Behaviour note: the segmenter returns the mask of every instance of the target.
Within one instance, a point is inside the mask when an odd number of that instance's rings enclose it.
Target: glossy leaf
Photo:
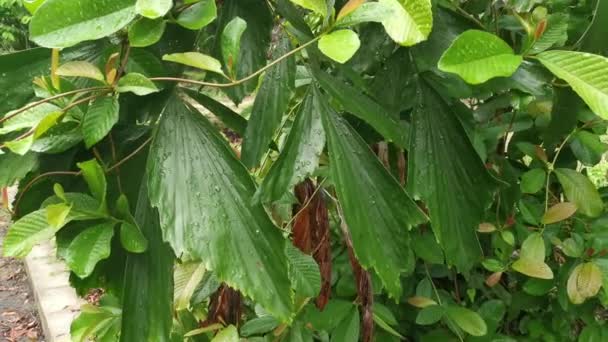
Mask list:
[[[123,222],[120,227],[120,238],[122,246],[128,251],[134,253],[141,253],[145,251],[148,247],[148,241],[137,226],[133,224],[127,222]]]
[[[402,147],[407,146],[407,142],[404,127],[396,117],[392,115],[382,106],[354,87],[322,71],[313,69],[313,74],[316,79],[324,90],[343,106],[345,110],[351,113],[365,121],[369,124],[379,133],[388,140]]]
[[[128,32],[129,43],[133,47],[144,47],[152,45],[158,42],[162,37],[167,23],[162,19],[153,20],[146,18],[140,18],[131,25]]]
[[[135,0],[81,0],[77,1],[47,0],[43,5],[39,7],[32,18],[29,26],[31,39],[40,46],[51,48],[65,48],[87,40],[93,40],[105,37],[123,28],[135,17]]]
[[[608,80],[602,77],[608,69],[608,58],[583,52],[567,51],[559,51],[547,51],[539,54],[538,58],[542,64],[554,74],[568,83],[572,88],[596,114],[605,119],[608,119]]]
[[[582,304],[587,299],[595,296],[599,291],[602,285],[602,272],[599,267],[592,262],[588,262],[577,265],[572,271],[567,282],[567,292],[571,302],[575,304]]]
[[[521,184],[520,184],[522,192],[527,193],[536,193],[542,189],[545,185],[546,176],[546,172],[542,169],[536,168],[538,169],[533,169],[528,171],[522,175],[521,180]]]
[[[59,229],[66,224],[66,220],[70,212],[71,208],[70,206],[63,204],[53,204],[55,205],[50,205],[46,207],[47,221],[50,226],[55,229]]]
[[[483,336],[487,334],[487,326],[484,320],[475,312],[463,307],[457,306],[448,306],[446,310],[447,315],[450,320],[454,321],[456,325],[469,334],[475,336]]]
[[[262,84],[256,96],[252,111],[245,133],[243,142],[241,159],[247,167],[252,168],[257,166],[273,138],[276,130],[280,126],[283,116],[288,108],[291,93],[295,86],[295,63],[293,59],[286,59],[267,71],[263,79]],[[273,52],[273,60],[290,51],[290,45],[289,38],[282,32],[276,48]]]
[[[427,39],[431,31],[433,23],[433,19],[430,0],[413,0],[409,1],[399,0],[379,0],[379,3],[384,5],[391,9],[391,14],[384,19],[382,23],[388,35],[396,42],[401,45],[406,46],[414,45]]]
[[[290,283],[287,274],[287,265],[283,255],[285,241],[280,232],[271,222],[262,205],[252,205],[250,200],[255,190],[255,186],[247,171],[234,156],[231,149],[204,117],[190,110],[174,96],[165,108],[161,122],[151,149],[148,164],[150,196],[151,203],[159,209],[164,239],[170,243],[178,256],[188,255],[204,261],[207,267],[221,280],[255,300],[276,317],[284,321],[289,320],[291,310]],[[188,143],[182,144],[184,138]],[[208,241],[203,245],[200,241]]]
[[[286,254],[288,262],[290,276],[297,294],[306,297],[314,297],[318,295],[321,288],[321,279],[319,271],[319,267],[315,260],[309,255],[303,253],[291,244],[286,244]]]
[[[72,241],[66,251],[65,259],[71,271],[81,278],[86,278],[92,273],[95,267],[98,262],[109,257],[111,252],[111,242],[114,232],[114,222],[106,222],[88,228],[77,235]]]
[[[578,208],[578,212],[590,217],[598,217],[604,210],[604,205],[595,187],[587,177],[573,170],[560,168],[554,171],[563,187],[564,192],[568,201],[572,202]]]
[[[173,6],[173,0],[137,0],[136,5],[136,9],[137,13],[147,18],[153,19],[164,16]]]
[[[480,84],[492,78],[501,76],[506,77],[511,76],[517,69],[522,62],[522,57],[514,54],[513,49],[505,42],[493,34],[484,31],[474,30],[468,30],[457,37],[456,39],[444,53],[438,63],[439,69],[446,72],[456,73],[468,83],[473,84]]]
[[[235,68],[238,64],[238,59],[240,51],[240,41],[243,34],[246,29],[247,24],[244,20],[237,16],[230,21],[224,28],[221,38],[221,47],[223,60],[229,75],[234,79],[236,77],[235,72]]]
[[[177,311],[189,309],[191,299],[197,287],[204,277],[206,270],[203,263],[193,262],[189,262],[176,265],[174,273],[174,294],[175,310]]]
[[[185,88],[183,91],[189,96],[212,113],[220,119],[226,126],[242,136],[245,132],[247,124],[247,120],[237,113],[220,102],[217,101],[211,97],[199,92]]]
[[[438,93],[425,84],[421,83],[417,101],[413,116],[409,150],[408,188],[412,194],[420,196],[429,209],[433,231],[438,242],[442,245],[448,262],[455,265],[461,270],[470,269],[481,257],[481,251],[476,234],[476,230],[483,217],[483,212],[490,201],[495,184],[473,147],[456,115]]]
[[[442,306],[438,305],[432,305],[424,307],[417,315],[415,322],[420,325],[431,325],[436,323],[443,318],[444,314],[445,314],[445,310]]]
[[[79,163],[77,165],[81,170],[83,176],[94,198],[104,205],[106,200],[106,196],[107,184],[105,177],[104,172],[102,168],[99,164],[95,158],[91,160]]]
[[[53,227],[47,222],[47,214],[46,209],[40,209],[29,214],[21,218],[10,227],[6,236],[3,242],[3,252],[5,257],[25,257],[37,243],[50,239],[63,226]],[[64,224],[70,221],[67,219]]]
[[[277,327],[280,323],[273,317],[268,315],[249,320],[241,327],[240,331],[242,336],[247,337],[254,335],[263,334],[269,332]]]
[[[290,0],[294,3],[302,7],[312,11],[324,17],[327,15],[327,7],[326,0]]]
[[[139,96],[144,96],[159,91],[155,84],[143,75],[138,73],[129,73],[124,76],[120,78],[117,84],[117,88],[118,92],[131,92]]]
[[[90,148],[103,139],[111,130],[114,125],[118,122],[119,116],[119,104],[118,99],[115,95],[110,97],[102,97],[95,100],[90,104],[82,124],[82,130],[86,147]]]
[[[530,50],[531,53],[538,53],[546,50],[554,46],[563,46],[566,42],[568,38],[568,29],[569,15],[566,13],[557,13],[549,16],[546,23],[547,26],[540,38],[535,41]]]
[[[567,202],[563,202],[556,204],[548,209],[541,219],[541,223],[546,224],[551,224],[557,222],[563,221],[571,216],[576,212],[577,208],[573,203]]]
[[[173,270],[174,254],[170,247],[162,239],[158,216],[158,212],[150,206],[146,184],[143,182],[139,193],[135,215],[135,222],[142,228],[142,233],[149,243],[149,247],[146,252],[139,254],[129,254],[126,263],[122,305],[124,313],[122,317],[121,337],[120,341],[127,342],[144,339],[152,341],[169,341],[173,321],[172,317],[173,307]]]
[[[376,22],[380,23],[390,16],[394,14],[394,8],[389,5],[388,2],[370,2],[360,3],[363,1],[357,0],[352,0],[347,4],[345,5],[338,16],[336,23],[336,27],[345,27],[355,25],[366,22]],[[356,8],[351,8],[343,12],[350,3],[356,3],[358,4]]]
[[[396,299],[400,297],[402,291],[400,277],[400,273],[407,271],[408,250],[409,240],[407,233],[408,229],[425,221],[426,217],[394,178],[388,172],[376,157],[365,142],[344,119],[338,116],[324,101],[321,108],[323,124],[327,136],[330,161],[330,173],[352,238],[355,255],[364,268],[374,270],[382,281],[390,296]]]
[[[306,177],[312,174],[318,166],[319,158],[325,146],[325,136],[321,119],[321,110],[323,109],[320,98],[321,94],[315,89],[310,89],[300,107],[289,136],[281,153],[274,163],[254,196],[254,201],[271,202],[278,201],[283,195],[291,190]]]
[[[214,21],[217,16],[217,10],[215,0],[202,0],[191,5],[182,11],[177,18],[176,22],[183,27],[193,30],[199,30]]]
[[[203,70],[214,72],[219,74],[223,74],[221,63],[216,59],[210,56],[197,52],[187,52],[183,53],[176,53],[163,56],[163,60],[182,64],[197,68]]]
[[[77,77],[83,77],[93,79],[99,81],[104,81],[104,76],[100,69],[94,65],[88,62],[82,61],[73,61],[61,65],[55,72],[58,76]]]
[[[571,142],[570,143],[570,148],[578,160],[586,166],[593,166],[597,164],[601,161],[604,154],[608,149],[608,145],[604,143],[600,140],[600,136],[586,131],[581,131],[574,134]]]
[[[353,30],[341,29],[322,36],[318,43],[318,47],[321,52],[333,60],[342,64],[346,62],[356,53],[360,46],[360,41],[358,35]]]
[[[37,168],[39,164],[38,156],[34,153],[29,153],[22,156],[12,153],[0,154],[0,165],[3,165],[0,169],[0,188],[8,187],[15,184],[15,182],[23,178],[31,171]]]
[[[60,108],[52,104],[45,103],[27,110],[18,115],[6,120],[0,128],[0,135],[29,128],[32,128],[36,126],[47,116],[60,110]],[[12,112],[7,113],[9,116]]]
[[[104,305],[96,306],[88,303],[80,306],[80,314],[75,318],[70,327],[71,341],[78,342],[87,342],[94,338],[101,342],[110,341],[116,341],[118,338],[117,334],[119,333],[121,314],[121,309],[114,303],[111,305]],[[107,295],[101,298],[102,304]]]

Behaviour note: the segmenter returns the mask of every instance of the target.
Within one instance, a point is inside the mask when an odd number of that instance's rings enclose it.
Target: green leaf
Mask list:
[[[120,229],[120,238],[122,246],[128,251],[134,253],[141,253],[147,250],[148,246],[148,241],[137,226],[126,222],[122,222]]]
[[[337,62],[343,64],[349,60],[356,53],[360,46],[360,41],[358,35],[353,30],[341,29],[322,36],[318,43],[319,50],[328,57]]]
[[[522,192],[527,193],[536,193],[542,189],[545,185],[546,178],[546,174],[545,170],[537,168],[538,169],[533,169],[528,171],[522,175],[521,180],[520,186]]]
[[[251,198],[256,188],[247,171],[235,157],[231,149],[202,115],[193,113],[175,95],[165,107],[150,153],[148,164],[148,180],[151,204],[159,209],[164,239],[170,243],[177,255],[190,255],[194,258],[204,260],[208,268],[220,279],[253,299],[280,320],[288,321],[291,313],[290,284],[284,252],[285,241],[280,232],[272,223],[261,205],[251,205]]]
[[[221,39],[221,47],[224,64],[231,78],[235,79],[236,75],[235,71],[238,64],[238,59],[240,51],[240,42],[243,34],[247,27],[247,23],[244,20],[237,16],[230,21],[223,29]]]
[[[183,27],[193,30],[199,30],[214,21],[217,16],[217,8],[214,0],[202,0],[191,5],[181,12],[177,18],[176,22]]]
[[[33,107],[23,112],[16,116],[6,120],[0,130],[0,135],[28,128],[32,128],[36,126],[46,117],[51,114],[61,110],[61,108],[49,103],[43,103],[43,104]],[[11,111],[5,115],[11,115]]]
[[[47,74],[50,67],[50,53],[47,49],[41,48],[36,48],[12,53],[0,54],[0,74],[3,75],[0,79],[0,117],[4,116],[6,111],[15,109],[27,104],[29,100],[33,98],[34,92],[32,85],[32,81],[34,77]]]
[[[355,342],[359,341],[360,327],[359,313],[357,306],[352,306],[352,308],[348,314],[336,327],[333,331],[331,337],[331,342]]]
[[[433,230],[438,242],[442,245],[448,262],[455,265],[461,270],[469,270],[481,257],[481,251],[476,234],[477,227],[482,221],[486,206],[490,203],[495,184],[475,150],[456,115],[438,93],[425,84],[421,83],[417,103],[413,113],[408,162],[408,188],[411,194],[420,196],[429,209]]]
[[[29,26],[30,38],[38,45],[49,48],[65,48],[87,40],[94,40],[108,36],[123,28],[135,17],[135,0],[82,0],[76,1],[48,0],[39,7],[32,18]]]
[[[131,92],[139,96],[144,96],[159,91],[155,84],[143,75],[138,73],[129,73],[124,76],[120,78],[117,84],[117,88],[118,92]]]
[[[30,14],[34,14],[35,12],[46,0],[22,0],[22,2],[25,8],[27,9]]]
[[[568,202],[562,202],[554,205],[550,208],[547,211],[543,216],[540,223],[546,224],[550,224],[562,221],[572,216],[576,212],[577,208],[575,204]]]
[[[555,170],[555,174],[557,175],[559,181],[562,185],[567,199],[576,205],[578,212],[590,217],[597,217],[601,215],[604,210],[604,205],[602,200],[599,195],[597,190],[591,181],[585,176],[573,170],[569,169],[560,168]]]
[[[526,238],[522,244],[520,254],[520,258],[536,261],[544,261],[545,257],[545,246],[543,236],[539,233],[532,233]]]
[[[96,66],[89,62],[83,61],[72,61],[61,65],[56,71],[56,74],[60,76],[73,77],[83,77],[92,79],[103,82],[104,80],[104,76],[100,69]]]
[[[542,35],[532,46],[529,53],[538,53],[546,50],[554,46],[563,46],[566,42],[568,38],[568,29],[569,15],[566,13],[556,13],[549,16],[546,23],[547,27]]]
[[[447,315],[456,325],[469,334],[475,336],[482,336],[486,335],[487,331],[487,327],[485,321],[475,312],[463,307],[457,306],[448,306],[446,311]]]
[[[361,4],[355,9],[349,12],[341,17],[339,16],[336,22],[336,27],[342,27],[351,26],[366,22],[376,22],[380,23],[389,16],[394,15],[394,8],[387,4],[388,2],[366,2]]]
[[[34,153],[28,153],[22,156],[12,153],[8,153],[0,155],[0,165],[3,165],[0,169],[0,188],[11,186],[24,177],[30,172],[38,167],[38,155]]]
[[[608,59],[602,56],[590,54],[585,52],[565,51],[555,51],[542,52],[537,56],[541,63],[554,74],[568,83],[577,94],[581,97],[594,113],[605,119],[608,119],[608,81],[602,77],[608,70]]]
[[[165,20],[161,19],[152,20],[147,18],[140,18],[130,26],[128,33],[129,42],[132,47],[144,47],[152,45],[158,42],[161,38],[165,30],[166,24]]]
[[[283,195],[291,190],[306,177],[312,174],[317,168],[320,156],[325,146],[325,136],[321,119],[320,93],[315,89],[311,89],[306,95],[300,107],[293,125],[282,152],[274,163],[254,196],[254,201],[261,201],[265,203],[278,201]]]
[[[26,137],[18,140],[9,141],[4,143],[5,146],[12,152],[22,156],[26,154],[30,149],[33,143],[33,135],[30,135]]]
[[[105,305],[99,306],[95,306],[91,304],[83,304],[80,309],[80,313],[72,322],[70,329],[71,341],[78,342],[86,342],[92,339],[102,342],[116,341],[118,338],[117,334],[119,333],[121,314],[121,309],[116,306]],[[106,294],[102,299],[102,302],[107,296]]]
[[[427,39],[431,31],[433,24],[432,8],[430,0],[413,0],[409,1],[401,0],[379,0],[379,3],[389,8],[392,13],[383,20],[382,23],[388,35],[397,43],[404,46],[412,46]]]
[[[563,250],[564,254],[570,257],[577,258],[581,257],[585,250],[584,245],[584,240],[578,234],[573,234],[573,237],[565,239],[560,246]]]
[[[60,111],[54,112],[48,115],[40,121],[40,122],[36,127],[33,135],[34,139],[37,139],[43,135],[49,130],[58,124],[58,122],[64,115],[64,113]]]
[[[87,148],[90,148],[104,138],[111,130],[114,125],[118,122],[119,116],[119,104],[117,96],[113,96],[109,97],[102,97],[95,100],[90,104],[82,124],[82,130],[85,142]]]
[[[221,63],[216,59],[210,56],[197,52],[186,52],[184,53],[177,53],[165,55],[161,58],[165,61],[169,61],[178,63],[186,65],[200,69],[209,71],[224,75],[222,68]]]
[[[602,272],[596,264],[592,262],[587,262],[578,265],[574,268],[569,277],[567,283],[567,294],[573,304],[582,304],[586,299],[596,296],[602,285]]]
[[[70,206],[63,204],[56,204],[54,205],[50,205],[46,207],[47,221],[50,226],[55,229],[59,229],[66,224],[66,220],[70,212],[71,208]]]
[[[534,278],[547,279],[553,279],[553,273],[550,267],[544,262],[545,256],[545,244],[542,235],[538,233],[531,233],[524,241],[521,247],[520,254],[520,258],[512,264],[512,268],[516,271]]]
[[[275,318],[268,315],[252,319],[244,323],[240,330],[242,337],[248,337],[253,335],[264,334],[273,330],[279,325],[279,321]]]
[[[378,275],[391,297],[398,299],[402,291],[400,277],[401,272],[407,271],[409,240],[407,233],[408,229],[427,220],[425,216],[399,184],[383,166],[366,143],[350,126],[345,120],[337,115],[326,103],[322,102],[321,112],[329,146],[330,166],[331,178],[335,185],[337,195],[344,212],[345,219],[352,237],[355,255],[365,269],[373,269]]]
[[[237,342],[239,341],[239,337],[238,332],[235,326],[233,325],[229,325],[229,326],[221,330],[211,341],[212,342]]]
[[[385,108],[354,87],[318,69],[313,69],[313,74],[316,79],[324,90],[343,106],[346,111],[353,114],[366,122],[385,138],[389,141],[393,142],[401,147],[407,146],[407,142],[406,138],[404,125],[402,125],[398,118],[390,114]]]
[[[206,271],[204,264],[196,262],[189,262],[176,265],[174,273],[174,301],[175,310],[177,311],[189,309],[192,296],[198,285],[202,281]]]
[[[151,207],[145,180],[141,185],[135,212],[135,222],[142,228],[142,232],[149,244],[149,248],[142,254],[128,254],[125,269],[122,306],[124,311],[122,319],[121,342],[127,342],[143,340],[150,341],[169,341],[173,323],[173,274],[174,254],[170,247],[162,239],[161,230],[157,211]]]
[[[289,58],[284,60],[266,72],[260,88],[257,93],[250,118],[246,129],[242,147],[242,153],[241,158],[244,165],[250,168],[256,167],[259,163],[263,155],[267,150],[269,145],[272,140],[276,130],[280,127],[283,115],[287,111],[292,91],[295,87],[295,62],[293,58]],[[290,41],[286,34],[282,32],[272,57],[275,59],[286,53],[290,50]]]
[[[50,239],[63,226],[55,227],[48,224],[47,217],[47,213],[46,209],[40,209],[29,214],[21,218],[10,227],[6,236],[3,242],[4,257],[25,257],[37,243]],[[68,218],[64,224],[70,221]]]
[[[102,168],[99,164],[96,159],[93,159],[88,161],[77,163],[77,165],[81,170],[83,176],[94,198],[98,200],[104,207],[106,200],[106,194],[107,184],[104,172]]]
[[[468,83],[473,84],[480,84],[492,78],[501,76],[506,77],[511,76],[517,69],[523,60],[521,56],[515,55],[512,48],[505,42],[495,35],[484,31],[476,30],[468,30],[461,34],[456,39],[444,53],[438,63],[438,68],[443,71],[457,74]]]
[[[326,17],[327,15],[327,7],[326,0],[291,0],[293,3],[307,9],[312,11],[322,16],[322,17]]]
[[[243,136],[245,132],[247,124],[247,120],[243,117],[228,107],[209,96],[191,89],[184,88],[183,90],[186,94],[219,118],[226,126],[241,136]]]
[[[439,305],[432,305],[424,307],[417,315],[415,322],[420,325],[431,325],[436,323],[442,319],[445,313],[445,311],[443,307]]]
[[[440,264],[444,264],[444,259],[443,252],[440,245],[437,242],[434,235],[429,231],[422,233],[418,233],[412,234],[412,246],[414,251],[416,255],[425,261],[429,263]]]
[[[144,17],[152,19],[158,18],[163,16],[172,8],[173,4],[173,0],[137,0],[136,5],[136,12]]]
[[[89,276],[93,271],[97,263],[102,260],[106,259],[110,256],[111,250],[111,242],[114,232],[114,222],[105,222],[88,228],[77,235],[72,241],[67,249],[65,256],[66,262],[72,271],[79,277],[83,279]]]
[[[587,166],[593,166],[597,164],[601,161],[604,154],[608,149],[608,145],[602,142],[598,135],[585,131],[578,131],[573,137],[570,143],[570,147],[576,158],[582,163]]]
[[[315,297],[319,294],[321,287],[321,278],[318,265],[312,256],[303,253],[291,244],[286,244],[286,253],[289,269],[289,273],[293,283],[297,294],[303,297]]]

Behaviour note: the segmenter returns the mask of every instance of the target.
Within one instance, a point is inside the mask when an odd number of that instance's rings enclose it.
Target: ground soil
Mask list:
[[[36,310],[36,305],[22,260],[2,257],[2,245],[9,221],[9,215],[0,207],[0,341],[5,342],[42,341],[44,340]]]

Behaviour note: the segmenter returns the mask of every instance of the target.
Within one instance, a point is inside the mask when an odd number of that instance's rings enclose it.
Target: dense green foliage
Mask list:
[[[599,163],[608,148],[599,138],[606,133],[608,114],[608,1],[546,0],[466,1],[432,0],[27,0],[29,39],[40,47],[26,49],[16,36],[4,50],[22,50],[0,55],[0,187],[19,184],[13,223],[4,241],[3,254],[23,258],[35,244],[55,238],[58,256],[71,268],[71,283],[81,295],[99,287],[105,292],[99,303],[86,304],[72,326],[73,341],[270,341],[602,341],[608,339],[608,215],[605,211],[606,188],[598,188],[587,177],[588,170]],[[0,20],[0,30],[23,32],[19,25],[28,21],[19,3],[3,1],[0,11],[12,11]]]

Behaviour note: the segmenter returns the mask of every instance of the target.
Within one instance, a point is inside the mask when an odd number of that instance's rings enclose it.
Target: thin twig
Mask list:
[[[241,79],[232,82],[226,83],[219,83],[198,81],[194,80],[174,77],[158,77],[150,78],[150,80],[155,81],[167,81],[180,82],[212,87],[223,88],[232,87],[241,84],[254,78],[265,71],[277,64],[283,60],[291,56],[301,50],[307,47],[318,40],[321,36],[315,38],[292,50],[251,74]]]
[[[143,148],[151,142],[153,138],[151,137],[150,137],[145,141],[137,148],[130,154],[128,155],[118,162],[111,167],[106,170],[106,174],[118,168],[123,164],[129,160],[142,150]]]
[[[0,119],[0,124],[32,108],[45,103],[67,96],[79,93],[86,92],[90,92],[100,90],[109,89],[106,87],[92,87],[88,88],[78,89],[59,94],[53,96],[48,98],[44,99],[31,103],[4,117]]]

